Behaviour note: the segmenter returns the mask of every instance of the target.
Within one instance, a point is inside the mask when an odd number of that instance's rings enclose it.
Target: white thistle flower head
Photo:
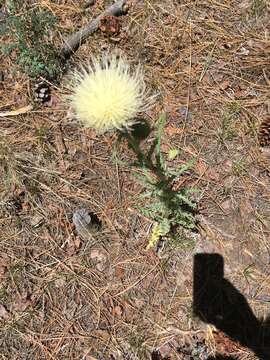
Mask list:
[[[72,92],[71,99],[77,118],[87,127],[93,128],[99,133],[114,129],[122,130],[129,129],[136,121],[136,115],[148,109],[153,103],[154,96],[149,96],[146,87],[140,65],[132,72],[129,64],[122,58],[114,55],[106,56],[100,61],[93,59],[93,65],[88,68],[76,73],[73,79],[75,80]]]

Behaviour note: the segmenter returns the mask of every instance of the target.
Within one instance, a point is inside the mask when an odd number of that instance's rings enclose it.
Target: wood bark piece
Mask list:
[[[90,22],[83,28],[78,31],[69,37],[66,41],[61,51],[62,55],[66,58],[70,57],[72,53],[74,53],[85,40],[91,34],[98,29],[101,18],[105,16],[119,16],[123,15],[127,12],[128,8],[127,4],[127,0],[119,0],[110,6],[102,13],[95,19]]]

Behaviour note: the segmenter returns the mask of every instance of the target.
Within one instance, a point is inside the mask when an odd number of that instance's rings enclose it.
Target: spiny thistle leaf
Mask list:
[[[186,204],[192,208],[192,209],[195,208],[196,205],[182,193],[179,192],[174,195],[178,198],[177,199],[181,200],[181,202]]]

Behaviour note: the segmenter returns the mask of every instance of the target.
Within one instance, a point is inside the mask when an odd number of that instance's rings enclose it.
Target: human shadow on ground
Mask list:
[[[253,313],[245,298],[224,276],[224,262],[222,256],[214,253],[212,254],[201,253],[194,256],[193,279],[193,307],[194,315],[199,317],[203,322],[212,324],[232,339],[238,342],[243,346],[250,349],[257,355],[260,360],[270,360],[270,317],[265,321],[260,321]],[[234,360],[234,357],[218,355],[211,360]]]

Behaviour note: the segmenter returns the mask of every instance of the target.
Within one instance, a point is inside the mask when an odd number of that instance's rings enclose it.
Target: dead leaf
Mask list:
[[[235,352],[240,348],[240,344],[233,340],[229,338],[221,331],[218,331],[213,333],[214,338],[217,350],[217,352],[223,355],[227,355],[226,356],[230,355]]]
[[[170,344],[162,344],[164,345],[160,346],[159,350],[161,358],[160,356],[160,358],[161,360],[164,359],[170,359],[170,358],[172,354],[172,348]]]
[[[100,339],[105,342],[109,339],[110,335],[107,331],[98,329],[99,330],[95,330],[91,331],[91,336],[96,338]]]
[[[55,287],[58,288],[63,288],[66,284],[66,279],[64,278],[57,278],[54,282]]]
[[[168,144],[164,143],[162,144],[161,145],[161,149],[162,153],[166,153],[167,155],[168,151],[169,153],[170,147]]]
[[[207,165],[202,159],[198,159],[198,160],[195,165],[194,167],[196,172],[199,176],[203,176],[207,170],[208,166]]]
[[[136,307],[135,301],[132,300],[132,305],[130,305],[130,303],[122,299],[121,304],[123,312],[123,315],[125,319],[128,323],[131,323],[136,315],[137,313],[135,309],[134,310],[134,306]]]
[[[220,176],[218,172],[215,168],[211,167],[206,171],[205,175],[206,177],[207,178],[214,181],[219,181]]]
[[[121,268],[123,267],[117,266],[115,268],[115,272],[114,272],[116,277],[119,279],[123,279],[125,276],[125,269]]]
[[[77,236],[76,238],[75,236],[74,243],[76,249],[80,249],[81,245],[81,239]]]
[[[29,297],[29,294],[24,295],[26,296],[22,296],[12,305],[11,309],[12,313],[14,311],[22,312],[25,311],[28,307],[32,305],[32,300],[30,295]]]
[[[239,2],[238,5],[239,8],[246,11],[251,5],[252,1],[251,3],[251,0],[243,0]]]
[[[225,90],[230,87],[231,83],[231,81],[229,80],[226,80],[222,81],[220,84],[219,82],[219,87],[221,90]]]
[[[4,305],[0,304],[0,319],[7,320],[10,318],[10,314],[7,310]]]
[[[62,133],[60,128],[56,133],[55,136],[55,143],[57,150],[59,154],[63,154],[67,153],[67,149]]]
[[[184,130],[183,128],[179,128],[171,126],[167,126],[164,130],[164,131],[167,135],[172,136],[177,134],[181,134],[185,131]]]
[[[10,264],[10,260],[9,256],[5,254],[1,254],[0,259],[0,267],[2,266],[6,267]]]
[[[10,263],[10,259],[7,254],[2,254],[0,257],[0,278],[5,274]]]
[[[96,358],[91,356],[86,354],[86,356],[85,354],[83,358],[86,360],[99,360]]]
[[[180,106],[179,111],[180,114],[184,120],[186,120],[190,121],[192,119],[192,115],[189,108],[188,107],[184,105],[185,106]]]
[[[242,218],[245,219],[247,215],[252,214],[254,210],[249,200],[248,199],[244,199],[240,202],[239,209],[240,213]]]
[[[113,307],[113,309],[112,313],[114,317],[122,317],[123,312],[123,308],[121,306],[117,305]]]
[[[143,299],[134,299],[134,306],[138,309],[142,309],[145,305],[145,300]]]
[[[77,250],[73,241],[69,242],[69,243],[66,249],[66,252],[69,257],[71,257],[76,254]]]
[[[93,249],[90,254],[90,258],[96,263],[96,267],[98,271],[103,271],[106,267],[107,261],[107,257],[104,253],[104,252],[98,249]]]
[[[77,235],[76,237],[72,236],[73,237],[68,239],[68,244],[66,250],[66,252],[68,256],[72,256],[76,254],[78,254],[77,253],[81,246],[81,240]]]
[[[224,211],[228,211],[231,210],[232,206],[232,204],[231,199],[226,199],[226,200],[222,202],[221,207],[222,207]]]

